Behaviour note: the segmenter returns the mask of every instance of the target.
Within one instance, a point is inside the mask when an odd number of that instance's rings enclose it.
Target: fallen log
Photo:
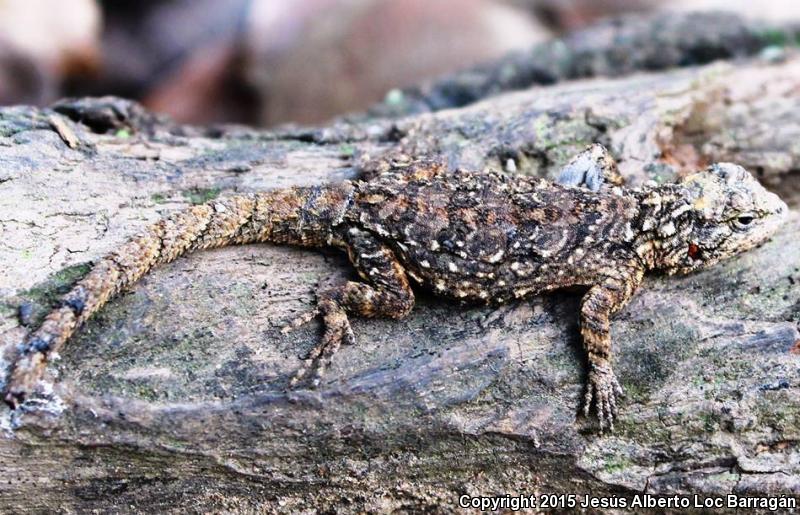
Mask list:
[[[601,435],[577,413],[585,374],[577,327],[578,293],[558,293],[499,308],[467,308],[422,295],[411,317],[401,321],[353,320],[358,345],[341,349],[320,388],[286,390],[288,380],[319,335],[315,324],[284,337],[277,326],[307,308],[320,281],[343,281],[351,272],[342,255],[252,244],[195,254],[158,269],[116,299],[75,336],[49,372],[50,395],[15,412],[0,407],[0,507],[5,511],[105,511],[298,509],[311,506],[344,511],[454,510],[461,495],[578,494],[583,496],[685,493],[800,496],[800,218],[795,213],[773,241],[732,261],[687,277],[651,277],[613,325],[617,372],[627,394],[615,432]],[[24,334],[95,260],[165,213],[229,193],[332,181],[358,175],[366,158],[394,151],[442,155],[451,165],[552,177],[570,156],[593,140],[608,145],[628,182],[666,181],[716,160],[738,161],[757,173],[795,208],[799,205],[800,61],[790,56],[779,64],[755,60],[612,79],[592,79],[495,96],[462,108],[393,119],[375,118],[337,122],[325,127],[262,131],[239,127],[185,128],[147,113],[133,103],[111,98],[64,102],[49,109],[0,107],[0,345],[7,366]]]

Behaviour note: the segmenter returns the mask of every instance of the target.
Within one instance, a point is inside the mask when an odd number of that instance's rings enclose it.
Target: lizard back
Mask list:
[[[468,301],[503,302],[508,299],[569,286],[592,284],[602,266],[596,262],[598,255],[621,254],[633,257],[631,223],[639,210],[633,196],[565,187],[538,178],[458,171],[451,172],[436,164],[426,164],[387,173],[359,186],[348,221],[374,233],[389,244],[412,279],[438,294]]]

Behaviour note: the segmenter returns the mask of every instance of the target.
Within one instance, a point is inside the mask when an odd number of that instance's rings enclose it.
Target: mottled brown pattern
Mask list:
[[[787,210],[782,201],[766,191],[740,166],[719,163],[676,184],[640,189],[620,188],[614,162],[601,146],[594,145],[565,166],[564,185],[535,178],[447,169],[437,161],[400,158],[376,164],[370,180],[343,183],[326,187],[296,188],[217,200],[176,213],[155,224],[110,255],[100,260],[23,344],[4,398],[14,408],[35,388],[49,356],[59,350],[74,331],[117,292],[137,280],[154,266],[195,250],[250,242],[270,242],[311,247],[334,246],[345,250],[362,280],[319,292],[317,309],[288,325],[289,330],[321,314],[326,332],[290,383],[295,384],[312,371],[315,384],[341,344],[355,341],[347,316],[403,318],[414,308],[412,284],[441,296],[471,303],[500,303],[566,287],[580,286],[587,290],[580,308],[581,330],[590,366],[585,402],[586,414],[594,404],[602,428],[613,424],[620,387],[611,368],[610,320],[634,295],[646,271],[689,272],[762,243],[775,231]]]

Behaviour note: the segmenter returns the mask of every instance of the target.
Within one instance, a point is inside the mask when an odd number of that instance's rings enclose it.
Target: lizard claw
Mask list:
[[[322,312],[325,326],[325,332],[322,339],[310,352],[300,368],[290,380],[289,386],[294,387],[313,369],[312,387],[318,386],[330,362],[332,357],[342,344],[355,344],[355,337],[344,309],[333,301],[329,300],[323,300],[319,304],[315,314]]]
[[[589,416],[593,400],[599,422],[601,434],[607,428],[613,432],[613,423],[617,415],[617,397],[623,395],[623,391],[609,363],[591,364],[584,401],[583,412],[585,417]]]

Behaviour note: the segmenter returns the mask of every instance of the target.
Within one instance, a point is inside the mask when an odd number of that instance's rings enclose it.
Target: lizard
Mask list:
[[[593,405],[601,430],[612,429],[622,389],[612,369],[611,319],[629,302],[648,272],[671,274],[692,272],[764,243],[775,233],[788,211],[786,204],[766,189],[745,169],[733,163],[716,163],[677,182],[631,188],[620,185],[616,164],[604,147],[593,144],[564,167],[559,183],[531,176],[451,169],[435,158],[382,160],[370,177],[327,185],[273,190],[212,200],[168,215],[98,261],[21,344],[6,385],[4,400],[14,410],[34,391],[49,358],[59,351],[74,331],[122,289],[130,286],[156,265],[166,263],[192,251],[238,244],[264,242],[313,248],[332,247],[344,250],[361,279],[318,291],[316,307],[285,326],[285,332],[321,316],[325,332],[290,381],[290,387],[310,378],[315,387],[340,345],[356,343],[348,316],[404,318],[413,310],[416,288],[465,303],[497,305],[569,287],[585,288],[579,310],[580,331],[589,366],[583,402],[583,415],[589,417]]]

